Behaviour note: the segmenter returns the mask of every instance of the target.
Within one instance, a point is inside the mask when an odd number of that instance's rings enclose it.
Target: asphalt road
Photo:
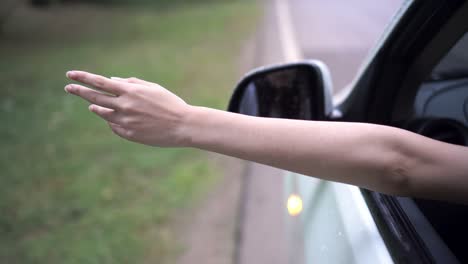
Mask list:
[[[289,0],[297,40],[304,57],[322,60],[330,67],[334,84],[335,92],[340,90],[352,80],[367,53],[374,45],[391,20],[392,15],[396,12],[403,1],[399,0],[319,0]]]
[[[402,0],[287,0],[289,5],[292,28],[298,46],[299,52],[304,58],[321,60],[329,66],[332,76],[335,94],[352,81],[367,53],[374,45],[401,4]],[[238,251],[237,264],[262,263],[299,263],[300,259],[291,259],[289,247],[293,244],[286,228],[287,217],[284,188],[284,177],[281,171],[265,166],[251,163],[245,178],[243,203],[241,217],[241,232]],[[265,1],[265,16],[258,34],[255,52],[257,66],[262,65],[282,62],[286,61],[280,39],[276,0]]]

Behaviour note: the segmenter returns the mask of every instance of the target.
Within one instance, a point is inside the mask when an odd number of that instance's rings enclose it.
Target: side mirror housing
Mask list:
[[[248,73],[239,83],[234,91],[228,106],[228,111],[254,116],[311,120],[326,120],[330,115],[332,111],[332,86],[330,74],[325,64],[319,61],[313,60],[311,61],[298,62],[258,68]]]

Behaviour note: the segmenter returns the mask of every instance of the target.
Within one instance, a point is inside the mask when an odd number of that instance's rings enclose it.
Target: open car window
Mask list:
[[[432,72],[430,76],[430,80],[436,81],[437,80],[444,80],[462,78],[468,78],[468,34],[465,34],[456,44],[451,50],[439,63]]]
[[[406,129],[431,138],[453,144],[468,146],[468,34],[466,33],[460,39],[432,70],[425,82],[421,84],[414,102],[413,117],[405,126]],[[419,199],[401,198],[401,202],[408,217],[420,237],[432,254],[451,258],[440,263],[453,263],[455,258],[461,263],[468,263],[468,253],[466,246],[465,239],[468,235],[468,206],[444,202]]]
[[[442,59],[432,71],[429,77],[420,87],[417,94],[414,105],[414,119],[432,120],[439,123],[434,129],[438,131],[428,131],[428,134],[422,133],[422,125],[420,120],[419,125],[414,125],[409,129],[433,138],[455,144],[464,145],[468,145],[468,137],[466,134],[466,127],[468,124],[468,34],[466,33]],[[452,127],[450,136],[447,133],[449,127]],[[444,125],[447,129],[444,132]],[[441,137],[442,132],[445,136]]]

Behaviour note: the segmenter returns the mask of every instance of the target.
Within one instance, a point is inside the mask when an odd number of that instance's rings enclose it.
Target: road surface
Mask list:
[[[294,60],[304,58],[321,60],[329,66],[334,84],[334,93],[338,92],[352,81],[367,53],[379,38],[392,16],[396,11],[403,1],[397,0],[376,1],[372,0],[272,0],[265,2],[265,16],[259,30],[255,52],[257,66]],[[300,258],[291,258],[288,248],[298,241],[291,241],[286,230],[286,212],[283,174],[279,170],[266,166],[250,163],[245,178],[240,217],[240,225],[241,229],[235,261],[237,264],[266,263],[270,264],[300,262]],[[293,38],[286,40],[281,38]]]

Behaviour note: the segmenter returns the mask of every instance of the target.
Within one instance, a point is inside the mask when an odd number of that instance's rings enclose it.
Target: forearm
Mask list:
[[[186,129],[190,135],[190,146],[261,163],[307,175],[329,180],[348,183],[375,190],[388,193],[393,193],[405,190],[397,190],[405,186],[406,180],[404,176],[393,173],[393,167],[401,157],[392,142],[389,132],[380,126],[368,124],[329,122],[313,122],[307,121],[252,117],[205,108],[196,107],[188,119]]]

